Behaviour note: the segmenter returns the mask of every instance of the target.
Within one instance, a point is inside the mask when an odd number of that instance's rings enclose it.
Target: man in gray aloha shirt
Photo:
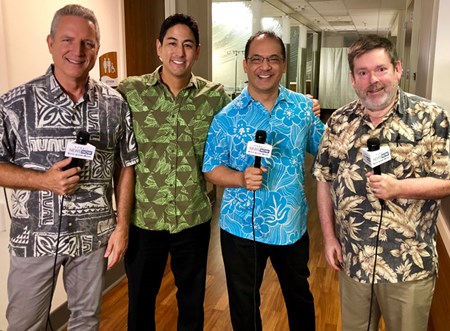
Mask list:
[[[118,92],[88,77],[96,61],[99,47],[99,28],[94,13],[88,9],[77,5],[69,5],[56,12],[47,41],[54,62],[45,74],[4,94],[0,99],[0,185],[14,189],[11,196],[10,267],[8,282],[8,306],[7,311],[8,331],[41,330],[46,328],[54,283],[60,268],[64,266],[63,278],[68,298],[68,307],[71,313],[67,330],[97,330],[104,273],[118,263],[125,253],[128,241],[128,227],[131,204],[134,193],[134,166],[138,161],[135,139],[131,127],[130,110]],[[80,129],[90,133],[90,144],[96,147],[94,159],[83,166],[63,170],[72,160],[64,156],[67,143],[74,140]],[[117,209],[116,216],[112,204],[113,178]]]

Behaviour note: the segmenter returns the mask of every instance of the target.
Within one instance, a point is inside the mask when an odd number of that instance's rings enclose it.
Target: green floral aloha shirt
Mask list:
[[[173,234],[210,220],[212,214],[209,200],[207,195],[206,182],[202,173],[203,152],[210,124],[214,115],[231,101],[221,85],[210,82],[193,75],[188,85],[174,98],[167,87],[161,80],[159,73],[161,66],[152,73],[136,77],[130,77],[121,82],[118,89],[124,96],[131,108],[134,128],[140,161],[136,166],[135,206],[132,212],[131,222],[138,227],[150,230],[166,230]]]
[[[327,181],[331,183],[337,235],[342,245],[344,260],[344,270],[352,278],[363,283],[370,283],[372,279],[378,225],[380,220],[380,202],[370,191],[365,175],[370,170],[362,160],[361,147],[366,147],[366,140],[371,137],[378,137],[383,145],[389,145],[392,159],[381,166],[382,172],[399,179],[425,177],[430,177],[447,179],[449,175],[449,122],[445,111],[441,108],[425,99],[406,93],[399,89],[397,104],[375,129],[371,123],[361,103],[357,100],[335,111],[329,119],[313,169],[313,174],[318,181]],[[385,202],[376,263],[376,283],[393,283],[424,279],[437,272],[437,256],[435,238],[437,217],[441,201],[431,200],[396,199]]]

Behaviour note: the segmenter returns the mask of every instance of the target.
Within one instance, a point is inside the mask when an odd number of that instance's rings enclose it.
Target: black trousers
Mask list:
[[[169,254],[171,255],[171,267],[177,288],[178,316],[178,331],[188,331],[203,330],[204,318],[204,305],[207,258],[210,234],[210,221],[175,234],[171,234],[166,231],[149,231],[130,225],[129,246],[125,258],[125,267],[128,280],[128,294],[129,298],[128,317],[128,330],[137,331],[156,330],[155,315],[156,298],[158,294]]]
[[[305,330],[311,331],[315,330],[315,320],[314,301],[307,279],[310,274],[307,264],[309,259],[309,238],[307,233],[296,243],[284,246],[263,244],[256,242],[256,247],[253,241],[241,238],[231,234],[221,229],[221,245],[226,274],[231,319],[234,331],[262,331],[262,325],[260,313],[260,289],[267,261],[269,257],[277,274],[287,309],[290,331]]]

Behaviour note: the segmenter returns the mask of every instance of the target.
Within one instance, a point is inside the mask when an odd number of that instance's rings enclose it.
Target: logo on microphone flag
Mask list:
[[[248,155],[250,155],[262,157],[266,158],[271,157],[272,151],[272,146],[268,144],[264,144],[253,142],[255,141],[250,141],[247,146],[246,153]]]

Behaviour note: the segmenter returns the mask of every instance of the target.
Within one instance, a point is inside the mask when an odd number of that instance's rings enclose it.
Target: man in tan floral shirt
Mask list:
[[[326,257],[329,264],[336,270],[340,270],[340,287],[343,330],[378,330],[379,318],[383,315],[387,330],[426,330],[437,270],[437,255],[435,242],[437,217],[441,198],[450,194],[448,140],[449,121],[443,109],[427,100],[404,92],[398,86],[402,73],[402,67],[390,40],[370,34],[353,43],[348,55],[353,86],[359,99],[335,111],[328,122],[312,173],[317,180],[317,196]],[[377,137],[383,145],[389,146],[392,159],[381,165],[382,175],[375,175],[363,162],[361,149],[370,137]]]

